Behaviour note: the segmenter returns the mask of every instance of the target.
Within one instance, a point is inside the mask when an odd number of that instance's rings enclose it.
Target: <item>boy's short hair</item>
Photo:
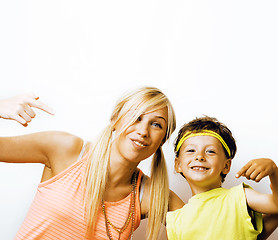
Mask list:
[[[180,140],[184,135],[187,132],[192,132],[196,133],[201,132],[204,130],[210,130],[217,133],[221,136],[228,146],[230,150],[230,157],[226,149],[223,147],[225,154],[228,159],[233,159],[236,153],[237,149],[235,140],[231,132],[226,125],[220,122],[215,118],[207,116],[197,118],[183,125],[179,131],[178,135],[174,142],[174,148],[175,150]],[[174,152],[177,158],[179,155],[180,149],[179,150]],[[226,174],[221,174],[222,178],[222,182],[223,182],[226,176]]]

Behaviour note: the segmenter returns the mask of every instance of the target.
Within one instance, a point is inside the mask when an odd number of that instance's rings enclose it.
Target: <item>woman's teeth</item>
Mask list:
[[[145,145],[137,141],[135,141],[133,142],[139,146],[144,147]]]

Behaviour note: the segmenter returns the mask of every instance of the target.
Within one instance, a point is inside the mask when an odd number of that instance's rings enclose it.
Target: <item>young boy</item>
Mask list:
[[[175,150],[176,154],[175,165],[175,170],[186,178],[192,191],[192,197],[184,207],[173,212],[167,213],[167,234],[169,240],[178,239],[186,240],[222,239],[245,240],[257,239],[257,237],[262,231],[263,226],[261,213],[271,214],[278,213],[278,168],[272,160],[268,159],[257,159],[248,163],[237,175],[237,177],[244,176],[248,179],[259,181],[265,176],[269,176],[271,184],[272,194],[262,194],[255,191],[245,184],[241,184],[230,189],[221,188],[222,183],[230,170],[231,165],[231,161],[234,157],[236,152],[236,144],[231,132],[225,125],[217,121],[217,119],[208,117],[202,117],[192,121],[182,127],[175,142]]]

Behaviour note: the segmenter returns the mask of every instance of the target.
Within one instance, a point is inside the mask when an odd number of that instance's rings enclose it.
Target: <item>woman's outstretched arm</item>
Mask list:
[[[42,132],[19,136],[9,137],[0,137],[0,162],[17,163],[41,163],[52,169],[55,172],[59,171],[73,162],[80,151],[82,144],[82,140],[79,138],[70,134],[62,132],[56,132]],[[30,121],[36,116],[34,109],[35,108],[39,109],[53,115],[54,111],[49,107],[40,101],[39,101],[37,96],[33,94],[25,94],[6,99],[0,100],[0,118],[17,121],[24,126],[27,126]]]
[[[34,94],[23,94],[11,98],[5,99],[0,100],[0,118],[8,119],[10,120],[14,120],[18,122],[24,126],[27,126],[28,124],[36,115],[35,111],[31,108],[36,108],[46,112],[52,115],[55,115],[54,110],[49,107],[39,100],[39,97]]]

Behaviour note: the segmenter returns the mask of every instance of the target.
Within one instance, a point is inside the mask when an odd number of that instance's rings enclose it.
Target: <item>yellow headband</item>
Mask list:
[[[221,143],[228,153],[228,154],[230,158],[231,154],[230,150],[228,146],[221,136],[217,133],[210,130],[202,130],[202,132],[195,133],[191,132],[188,132],[182,137],[177,145],[176,150],[177,153],[184,142],[186,140],[191,137],[196,136],[211,136],[217,138]]]

